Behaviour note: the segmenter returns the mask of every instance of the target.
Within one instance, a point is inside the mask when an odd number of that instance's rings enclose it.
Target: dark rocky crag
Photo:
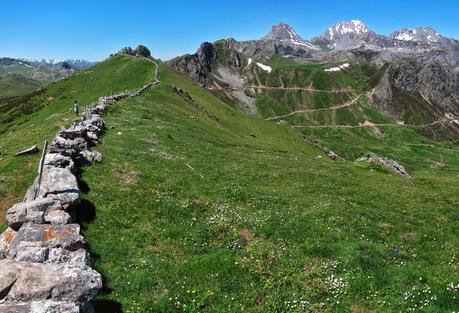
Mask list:
[[[455,117],[459,116],[459,75],[446,65],[436,61],[423,63],[411,61],[403,61],[390,64],[385,71],[383,76],[371,95],[369,103],[385,114],[397,120],[414,124],[424,124],[440,121],[442,125],[459,131],[459,122]]]

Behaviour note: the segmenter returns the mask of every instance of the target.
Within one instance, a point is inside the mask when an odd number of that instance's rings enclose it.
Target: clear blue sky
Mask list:
[[[352,19],[360,19],[376,32],[385,34],[402,27],[431,26],[441,33],[449,37],[459,38],[459,0],[421,0],[413,1],[395,0],[385,1],[357,0],[271,1],[233,0],[229,1],[207,0],[181,1],[176,0],[158,1],[133,0],[129,1],[105,0],[80,1],[52,0],[21,0],[19,1],[3,1],[0,22],[0,56],[31,58],[82,58],[90,60],[101,60],[126,45],[135,46],[140,43],[147,45],[154,56],[166,59],[185,53],[194,52],[201,42],[233,37],[239,40],[255,39],[261,37],[270,30],[271,25],[281,22],[289,23],[303,38],[308,39],[324,31],[327,27],[335,22]]]

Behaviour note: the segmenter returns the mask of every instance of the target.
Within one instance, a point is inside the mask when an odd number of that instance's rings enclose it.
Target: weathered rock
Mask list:
[[[34,154],[38,152],[38,147],[35,145],[27,149],[21,151],[15,154],[16,156],[29,155]]]
[[[55,248],[63,248],[63,254],[71,259],[72,253],[78,250],[87,248],[83,238],[80,234],[80,228],[78,224],[56,225],[27,223],[22,226],[9,243],[9,247],[6,254],[6,257],[11,258],[17,257],[19,253],[24,251],[26,246],[29,253],[40,253],[36,251],[42,248],[52,249]],[[35,256],[31,254],[29,262],[33,260]],[[43,260],[41,262],[47,261],[47,254]],[[26,259],[26,257],[23,253],[22,260]]]
[[[47,153],[45,156],[44,165],[48,165],[56,167],[65,168],[67,168],[72,171],[74,170],[74,164],[73,160],[69,157],[58,153]]]
[[[50,144],[49,148],[49,152],[54,153],[59,153],[68,156],[72,157],[79,153],[79,151],[83,150],[87,148],[87,142],[84,138],[80,137],[73,139],[66,139],[60,136],[56,136],[52,143]]]
[[[7,228],[0,236],[0,260],[4,259],[8,253],[11,241],[12,241],[16,233],[12,228]]]
[[[216,51],[213,44],[209,42],[203,42],[195,54],[176,58],[170,61],[169,60],[169,64],[176,69],[187,74],[196,81],[202,86],[209,86],[212,84],[210,76],[216,60]]]
[[[104,125],[104,122],[102,118],[97,114],[92,114],[89,116],[84,118],[81,123],[84,126],[90,131],[95,133],[96,134],[100,134],[103,129]]]
[[[17,279],[18,274],[16,269],[5,266],[2,266],[5,268],[0,268],[0,300],[6,297],[7,294],[13,286]],[[9,262],[5,260],[1,260],[0,263],[2,265],[6,265],[8,264],[3,262]]]
[[[40,186],[38,197],[55,199],[59,200],[62,206],[66,208],[79,202],[80,193],[76,177],[71,172],[68,168],[62,168],[50,166],[45,166],[43,170],[42,180]]]
[[[5,297],[7,301],[20,301],[43,300],[71,301],[80,304],[86,303],[93,299],[102,286],[102,280],[100,274],[87,266],[82,266],[78,267],[67,264],[45,264],[24,262],[20,262],[9,260],[2,260],[0,263],[0,293]]]
[[[345,159],[337,154],[333,151],[330,149],[326,147],[324,147],[324,150],[326,153],[332,160],[337,161],[344,161]]]
[[[97,162],[101,162],[102,160],[102,155],[100,152],[94,151],[85,150],[80,152],[80,156],[87,162],[93,164],[91,163]]]
[[[46,198],[40,198],[29,202],[25,202],[19,203],[15,205],[7,211],[6,218],[10,227],[16,230],[18,230],[24,223],[29,222],[40,224],[44,223],[44,213],[53,208],[55,209],[61,207],[59,202],[57,200]]]
[[[88,131],[87,134],[87,139],[92,142],[91,143],[95,144],[99,142],[99,139],[97,135],[95,135],[97,134],[91,131]]]
[[[41,247],[41,242],[20,242],[18,246],[18,250],[14,259],[17,261],[23,261],[37,263],[42,263],[46,261],[49,253],[49,248],[45,247]]]
[[[401,61],[391,63],[387,67],[380,81],[369,98],[369,104],[375,107],[381,112],[399,121],[403,121],[409,124],[426,124],[434,121],[445,120],[444,126],[459,132],[459,126],[454,123],[448,122],[446,116],[459,116],[459,75],[443,62],[413,62]],[[429,137],[435,135],[426,133]]]
[[[327,147],[320,143],[320,141],[315,138],[307,138],[306,136],[306,140],[311,144],[324,151],[332,160],[337,161],[344,161],[345,159]]]
[[[131,47],[127,46],[129,47],[125,47],[121,49],[118,53],[120,54],[135,55],[134,51]]]
[[[0,312],[3,313],[81,313],[80,309],[77,304],[70,302],[66,302],[46,300],[46,301],[15,302],[8,302],[0,305]]]
[[[48,223],[52,224],[53,225],[63,225],[68,224],[72,222],[72,218],[71,215],[63,210],[51,210],[53,211],[48,211],[44,216],[44,220]]]
[[[393,172],[407,178],[411,178],[411,177],[403,166],[394,160],[384,157],[379,156],[373,153],[369,153],[365,156],[357,159],[356,161],[364,161],[380,165]]]
[[[84,127],[80,125],[75,125],[65,129],[64,129],[58,132],[57,135],[65,139],[75,139],[81,137],[85,137],[86,135],[87,129]]]
[[[135,55],[145,57],[151,57],[151,53],[149,49],[145,46],[143,45],[139,45],[134,51]]]

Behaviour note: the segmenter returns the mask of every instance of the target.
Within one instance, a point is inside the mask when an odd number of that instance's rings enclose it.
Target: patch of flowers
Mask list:
[[[413,285],[412,289],[404,293],[403,296],[404,302],[409,305],[408,312],[417,312],[426,308],[430,305],[437,300],[437,295],[433,294],[429,286],[426,286],[422,288]]]

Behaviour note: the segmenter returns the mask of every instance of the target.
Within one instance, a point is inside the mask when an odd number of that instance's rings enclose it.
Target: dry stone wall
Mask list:
[[[136,91],[101,97],[95,106],[84,111],[80,118],[70,127],[59,131],[54,139],[44,151],[37,177],[24,196],[23,202],[16,204],[7,211],[7,221],[9,226],[0,236],[0,313],[30,312],[35,313],[72,313],[93,312],[91,301],[102,287],[102,276],[90,267],[90,257],[87,244],[80,233],[80,227],[75,218],[80,202],[80,191],[76,174],[79,166],[101,160],[101,154],[90,149],[97,144],[104,129],[104,122],[101,116],[112,105],[125,98],[139,95],[152,85],[158,83],[156,77],[154,82],[145,85]]]

